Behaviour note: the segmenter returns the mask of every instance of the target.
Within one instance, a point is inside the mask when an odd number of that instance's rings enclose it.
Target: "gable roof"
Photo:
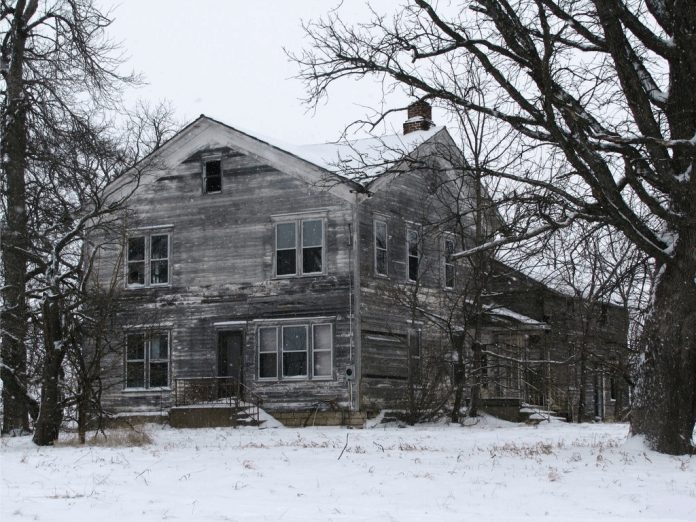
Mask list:
[[[317,185],[346,199],[353,199],[352,193],[368,193],[366,186],[388,171],[402,159],[436,136],[445,135],[450,139],[445,127],[434,127],[426,131],[415,131],[405,135],[398,134],[355,140],[304,145],[288,144],[276,139],[236,128],[201,113],[198,118],[185,126],[161,146],[139,162],[138,166],[160,170],[171,167],[178,162],[183,162],[193,157],[204,148],[210,150],[234,147],[247,154],[255,155],[273,167]]]

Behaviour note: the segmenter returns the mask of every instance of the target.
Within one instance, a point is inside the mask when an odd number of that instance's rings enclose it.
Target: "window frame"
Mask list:
[[[456,250],[456,242],[453,236],[449,235],[443,236],[443,288],[447,290],[451,290],[455,288],[456,284],[456,265],[455,260],[450,257]],[[452,284],[448,286],[448,267],[451,267],[452,273]],[[452,244],[452,252],[450,253],[447,247],[448,242]]]
[[[135,234],[127,234],[125,248],[126,257],[125,266],[125,289],[157,287],[166,287],[171,286],[171,262],[172,252],[171,239],[172,235],[170,231],[151,230],[146,231],[139,231]],[[162,283],[152,283],[152,261],[167,261],[167,281]],[[165,236],[167,239],[167,257],[152,259],[152,238],[157,236]],[[144,250],[144,256],[143,260],[130,261],[129,256],[129,243],[131,239],[143,238]],[[144,263],[143,272],[144,283],[129,283],[129,270],[131,263]]]
[[[406,256],[406,281],[410,283],[417,283],[420,275],[420,262],[422,254],[421,235],[420,227],[414,224],[409,224],[406,228],[405,242]],[[410,233],[415,233],[416,237],[416,256],[411,255],[410,250],[410,241],[409,237]],[[415,257],[416,261],[416,279],[411,279],[411,258]]]
[[[283,380],[310,380],[309,365],[310,348],[309,341],[309,329],[307,324],[292,324],[290,325],[282,325],[281,327],[279,352],[280,358],[280,374]],[[301,375],[285,375],[285,370],[284,357],[286,353],[290,354],[299,353],[303,353],[306,355],[305,360],[305,372]],[[303,328],[305,340],[304,343],[304,350],[285,350],[285,330],[291,328]]]
[[[202,192],[204,195],[211,194],[218,194],[223,192],[223,178],[222,157],[218,155],[213,156],[209,156],[201,158],[202,166]],[[208,178],[207,167],[208,163],[213,163],[215,162],[219,163],[219,190],[211,191],[207,190],[208,184]]]
[[[126,392],[171,390],[171,381],[172,377],[171,368],[171,363],[172,359],[171,354],[172,339],[171,330],[165,329],[160,330],[144,331],[131,331],[126,333],[126,341],[124,349],[123,387],[122,391]],[[137,363],[142,362],[143,366],[143,386],[128,386],[128,364],[133,362]],[[165,361],[167,365],[167,384],[164,386],[151,386],[151,380],[152,373],[151,364],[163,364]],[[157,336],[163,337],[166,336],[167,342],[167,354],[166,358],[153,359],[151,355],[152,340]],[[134,336],[138,336],[142,338],[143,359],[129,359],[128,354],[128,338]]]
[[[334,379],[334,336],[335,332],[334,323],[324,321],[292,322],[285,324],[259,325],[256,329],[256,359],[257,363],[256,374],[257,381],[262,382],[325,381]],[[283,354],[288,353],[302,353],[306,353],[306,361],[305,374],[293,376],[284,374]],[[305,332],[305,350],[285,350],[284,341],[284,329],[302,327]],[[276,360],[275,377],[261,377],[261,353],[276,353]],[[327,374],[317,375],[315,371],[314,353],[329,353],[329,370]],[[275,352],[261,351],[261,330],[275,330]],[[315,328],[320,327],[328,327],[330,343],[328,348],[315,349]]]
[[[323,216],[309,215],[295,218],[282,219],[274,220],[273,227],[274,238],[273,247],[273,274],[275,278],[282,278],[305,277],[318,276],[326,274],[326,227],[327,219]],[[278,225],[288,225],[293,223],[295,232],[295,269],[294,273],[282,274],[278,274],[278,254],[279,250],[287,251],[293,249],[289,248],[278,249]],[[304,247],[304,222],[318,221],[321,225],[321,244]],[[321,248],[321,267],[320,271],[312,272],[304,272],[304,250],[311,248]]]
[[[279,376],[279,363],[278,358],[280,341],[278,327],[274,326],[259,326],[257,330],[257,379],[260,381],[277,381]],[[275,375],[268,377],[261,377],[261,354],[267,354],[271,353],[275,355]],[[261,351],[261,330],[274,330],[275,346],[274,351]]]
[[[374,271],[375,275],[381,277],[388,277],[389,271],[389,265],[388,248],[389,244],[388,235],[388,225],[386,220],[375,218],[373,221],[373,246],[374,254],[373,252]],[[377,230],[378,224],[384,225],[384,234],[385,244],[384,248],[378,247],[377,240]],[[378,251],[384,251],[384,272],[380,272],[378,266]]]

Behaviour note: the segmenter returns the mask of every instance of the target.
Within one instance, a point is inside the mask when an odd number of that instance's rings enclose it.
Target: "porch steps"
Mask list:
[[[225,405],[198,405],[176,406],[171,408],[169,412],[169,425],[175,428],[198,428],[221,427],[260,426],[263,421],[258,422],[251,408],[246,406],[242,406],[238,407]]]

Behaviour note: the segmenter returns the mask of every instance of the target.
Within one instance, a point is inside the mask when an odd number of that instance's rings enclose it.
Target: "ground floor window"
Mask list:
[[[170,362],[170,337],[169,332],[139,332],[128,334],[126,338],[125,388],[160,388],[169,386],[170,378],[169,366]]]
[[[294,324],[278,326],[266,326],[258,328],[258,379],[296,379],[331,378],[333,365],[333,333],[331,324]]]

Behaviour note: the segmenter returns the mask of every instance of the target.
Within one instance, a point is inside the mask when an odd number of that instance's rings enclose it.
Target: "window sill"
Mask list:
[[[323,277],[328,274],[325,272],[318,272],[316,273],[302,274],[280,275],[274,275],[273,278],[275,280],[296,279],[318,277]]]
[[[163,392],[170,392],[173,390],[169,387],[154,387],[152,388],[124,388],[120,393],[129,394],[160,394]]]
[[[167,284],[162,284],[140,285],[126,285],[125,288],[127,290],[134,290],[158,288],[171,288],[173,284],[169,283],[165,283]]]

